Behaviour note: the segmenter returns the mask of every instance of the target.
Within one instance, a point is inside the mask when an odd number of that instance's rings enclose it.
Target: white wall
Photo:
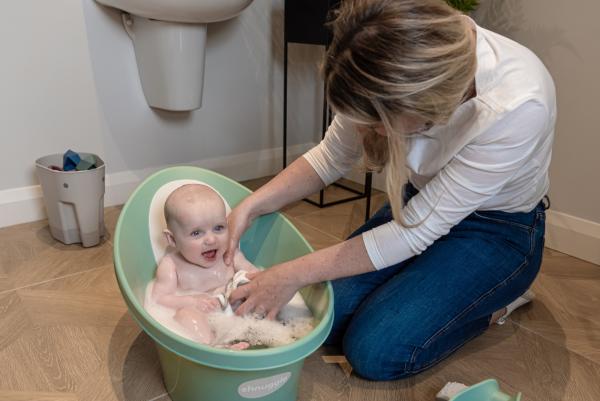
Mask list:
[[[162,166],[179,163],[189,163],[207,166],[239,180],[273,173],[278,170],[282,132],[282,41],[283,0],[257,0],[235,20],[209,25],[203,108],[187,115],[152,111],[147,107],[140,86],[131,42],[121,27],[118,13],[104,8],[89,0],[21,0],[4,3],[0,19],[0,148],[4,151],[0,161],[0,227],[44,217],[34,170],[34,159],[47,154],[64,152],[68,148],[100,154],[107,163],[107,204],[122,203],[128,193],[145,175]],[[548,220],[548,246],[600,263],[600,187],[599,183],[600,113],[596,112],[597,96],[600,91],[600,26],[597,22],[600,6],[596,0],[584,0],[573,4],[558,0],[483,0],[474,18],[482,25],[521,42],[537,53],[552,73],[557,86],[559,114],[551,173],[551,195],[553,207]],[[312,46],[290,45],[289,134],[293,152],[298,153],[319,139],[322,88],[317,72],[322,50]]]
[[[89,149],[104,154],[103,131],[96,104],[96,94],[88,55],[85,28],[80,6],[77,2],[62,0],[50,2],[26,0],[24,1],[3,3],[4,12],[0,13],[0,47],[3,51],[0,66],[0,122],[3,156],[0,160],[0,190],[35,184],[32,165],[36,157],[49,153],[63,151],[65,146]]]
[[[209,25],[206,61],[203,107],[191,113],[171,113],[152,110],[146,104],[139,81],[132,44],[121,25],[119,12],[99,5],[92,0],[21,0],[4,4],[0,19],[0,47],[3,53],[0,67],[0,125],[3,154],[0,162],[0,226],[42,217],[34,165],[35,158],[52,153],[62,153],[68,148],[100,154],[107,164],[107,204],[120,203],[132,187],[150,172],[162,166],[180,163],[206,165],[240,180],[273,173],[279,170],[282,140],[283,0],[257,0],[236,19]],[[289,143],[297,154],[319,139],[322,90],[317,69],[323,49],[311,46],[292,45],[290,49],[289,92]],[[19,209],[18,203],[38,199],[22,216],[6,211]]]
[[[560,0],[483,0],[474,17],[483,26],[509,37],[530,48],[541,58],[554,78],[557,89],[558,115],[553,156],[550,173],[551,179],[550,197],[552,202],[552,209],[548,215],[547,246],[600,264],[600,179],[597,175],[600,171],[600,113],[598,109],[598,95],[600,91],[600,26],[598,19],[600,4],[597,0],[585,0],[574,2],[567,2]]]

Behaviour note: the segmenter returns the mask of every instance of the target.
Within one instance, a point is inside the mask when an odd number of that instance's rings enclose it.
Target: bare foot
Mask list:
[[[228,349],[235,350],[244,350],[250,347],[250,344],[247,342],[238,342],[227,347]]]

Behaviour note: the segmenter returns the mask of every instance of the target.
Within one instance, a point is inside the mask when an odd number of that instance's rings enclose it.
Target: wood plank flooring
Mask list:
[[[149,337],[142,332],[128,314],[114,277],[112,261],[112,237],[121,207],[106,208],[105,218],[108,234],[99,246],[85,249],[78,245],[64,245],[51,238],[46,220],[0,229],[0,401],[26,401],[147,401],[170,400],[162,383],[157,354]],[[546,250],[542,270],[534,285],[538,297],[533,303],[514,313],[504,326],[495,326],[437,366],[415,377],[398,381],[379,383],[362,380],[334,363],[325,363],[322,357],[329,354],[321,348],[307,359],[301,378],[299,400],[355,401],[433,401],[436,393],[448,380],[472,384],[488,378],[496,378],[507,393],[522,391],[526,401],[599,401],[600,394],[600,267],[551,250]],[[362,223],[365,205],[364,200],[321,209],[302,201],[288,207],[284,211],[316,250],[337,243]],[[341,189],[332,186],[327,192],[327,201],[350,195]],[[376,193],[373,200],[373,212],[386,200],[383,193]],[[259,187],[266,179],[245,182],[252,189]]]

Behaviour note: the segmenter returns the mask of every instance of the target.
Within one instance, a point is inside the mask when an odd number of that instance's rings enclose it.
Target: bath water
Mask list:
[[[290,302],[282,308],[276,320],[261,319],[251,316],[242,316],[228,315],[219,310],[207,314],[208,321],[215,335],[214,343],[209,345],[222,349],[228,345],[243,341],[248,342],[251,348],[274,347],[289,344],[307,335],[314,327],[314,322],[312,314],[300,294],[296,293]],[[177,310],[158,304],[151,295],[155,280],[152,280],[146,288],[144,306],[147,312],[161,324],[170,330],[183,337],[191,339],[184,327],[173,318]],[[195,295],[199,292],[177,290],[177,295]]]

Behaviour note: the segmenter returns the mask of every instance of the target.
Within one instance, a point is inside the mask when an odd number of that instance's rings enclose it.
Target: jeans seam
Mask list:
[[[476,211],[472,213],[478,217],[487,220],[493,221],[499,223],[506,224],[514,226],[519,227],[528,231],[529,232],[533,231],[533,227],[520,223],[515,222],[508,220],[504,220],[492,217],[482,215],[480,212]]]
[[[405,372],[409,374],[409,375],[413,375],[421,372],[428,369],[432,366],[438,363],[446,358],[464,345],[485,332],[486,330],[485,328],[479,331],[458,344],[454,347],[441,354],[436,358],[430,361],[426,364],[416,369],[405,369]],[[414,365],[414,360],[410,363]]]
[[[456,316],[425,341],[421,347],[415,347],[410,359],[410,364],[414,364],[415,361],[418,354],[437,338],[439,337],[448,331],[449,327],[459,319],[472,310],[480,303],[499,289],[504,286],[513,278],[523,270],[529,264],[528,260],[533,255],[534,249],[534,236],[535,230],[532,229],[529,236],[529,251],[524,260],[518,268],[513,271],[510,275],[488,291],[480,296],[480,297],[464,309],[461,313]],[[433,362],[441,360],[440,358],[436,358]],[[535,220],[534,227],[537,223],[538,219]]]

